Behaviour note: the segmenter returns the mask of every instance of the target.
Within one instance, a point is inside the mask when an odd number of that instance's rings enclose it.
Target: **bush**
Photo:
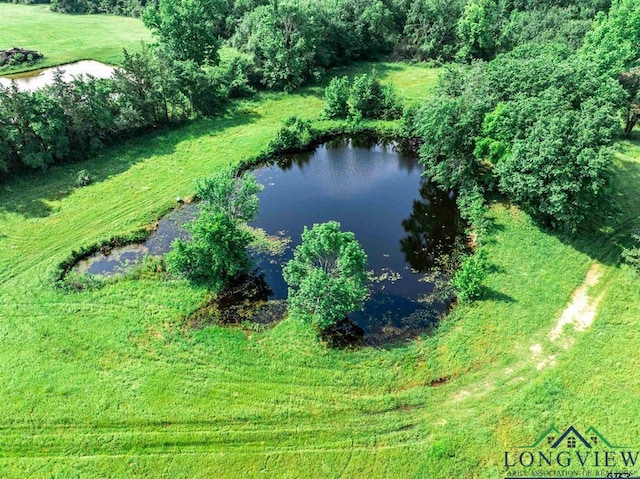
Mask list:
[[[403,113],[392,85],[383,86],[374,71],[370,74],[359,75],[355,78],[349,95],[348,102],[349,112],[350,116],[357,118],[380,119],[393,119],[398,118]]]
[[[352,82],[346,77],[334,77],[325,90],[325,101],[324,114],[329,118],[344,118],[351,117],[357,119],[361,118],[374,119],[395,119],[401,116],[402,110],[392,85],[383,86],[375,72],[358,76]]]
[[[455,274],[452,280],[452,283],[457,293],[458,299],[462,302],[466,302],[478,299],[482,296],[483,288],[484,290],[483,282],[488,272],[488,268],[485,250],[479,249],[474,255],[470,255],[463,259],[459,269]]]
[[[328,118],[346,118],[349,114],[348,102],[351,89],[351,82],[347,76],[341,77],[334,77],[326,88],[325,91],[325,98],[324,115]]]
[[[294,116],[286,119],[283,123],[283,125],[269,145],[268,149],[272,152],[282,152],[293,151],[305,148],[312,142],[315,136],[315,131],[312,129],[310,120],[304,120]]]

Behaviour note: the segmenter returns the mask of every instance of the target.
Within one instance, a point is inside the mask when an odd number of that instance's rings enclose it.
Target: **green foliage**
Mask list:
[[[617,83],[604,75],[594,75],[592,65],[580,57],[570,54],[568,47],[552,46],[523,46],[488,63],[478,63],[468,68],[450,68],[443,77],[440,92],[421,110],[418,130],[426,140],[420,152],[428,175],[446,189],[459,188],[475,184],[507,194],[511,199],[548,226],[573,230],[595,209],[603,206],[611,157],[610,147],[619,131],[618,109],[625,95]]]
[[[402,110],[399,101],[392,85],[382,85],[375,71],[371,73],[357,76],[351,83],[348,77],[333,78],[325,90],[325,101],[324,114],[329,118],[344,118],[348,117],[374,119],[395,119],[400,117]]]
[[[247,253],[247,248],[254,238],[251,232],[242,225],[254,218],[258,210],[258,200],[256,194],[262,189],[252,175],[236,176],[232,169],[223,169],[210,177],[199,181],[196,188],[197,194],[201,200],[199,217],[185,226],[191,235],[189,240],[176,239],[172,246],[172,250],[166,257],[168,271],[184,276],[196,284],[203,285],[212,291],[219,291],[232,280],[248,272],[252,265]]]
[[[613,77],[638,65],[640,58],[640,4],[633,0],[614,0],[607,15],[602,14],[598,16],[593,30],[589,32],[585,38],[584,44],[579,53],[596,64],[601,71],[606,73]]]
[[[294,258],[283,267],[283,275],[289,286],[289,308],[292,313],[308,322],[319,332],[325,331],[333,326],[348,314],[361,308],[368,294],[367,285],[366,263],[367,258],[352,232],[341,232],[339,223],[333,221],[321,224],[315,224],[310,230],[305,227],[302,236],[302,242],[294,252]]]
[[[453,59],[459,47],[457,28],[458,21],[461,16],[466,0],[420,0],[411,2],[401,42],[401,48],[404,55],[421,60],[435,60],[441,62],[448,61]]]
[[[499,22],[499,7],[496,0],[469,0],[465,6],[461,16],[458,22],[458,35],[461,41],[461,48],[458,55],[464,58],[471,56],[477,58],[492,58],[495,53],[495,45],[498,34]]]
[[[275,153],[299,150],[308,147],[315,138],[316,133],[312,127],[311,121],[292,116],[287,118],[283,123],[274,138],[269,144],[268,151]]]
[[[640,246],[636,246],[631,248],[624,248],[622,254],[622,259],[628,264],[640,272]],[[640,244],[640,232],[633,233],[633,238],[636,242],[636,243]]]
[[[591,28],[593,22],[591,16],[586,14],[577,6],[564,6],[553,5],[544,8],[525,10],[515,10],[503,21],[497,42],[497,49],[502,52],[509,51],[518,46],[530,43],[564,43],[573,50],[578,49],[582,44],[586,34]]]
[[[455,289],[458,300],[465,303],[471,301],[481,299],[484,288],[484,284],[488,271],[487,255],[485,249],[478,249],[473,255],[469,255],[464,258],[459,268],[454,275],[452,279],[452,283]]]
[[[92,14],[107,13],[116,15],[139,16],[145,3],[145,0],[51,0],[51,10],[56,12],[72,14]],[[50,3],[48,2],[37,2],[40,3]]]
[[[130,53],[125,50],[122,68],[116,69],[112,79],[76,79],[66,82],[58,71],[55,75],[52,84],[34,92],[23,92],[13,87],[0,89],[0,114],[5,120],[12,117],[13,121],[0,120],[0,130],[3,134],[0,143],[0,153],[4,153],[0,168],[10,172],[18,172],[27,169],[44,169],[47,165],[67,160],[80,160],[98,151],[106,145],[124,137],[169,123],[182,121],[195,115],[212,115],[220,112],[226,104],[225,94],[228,90],[220,70],[213,67],[196,65],[193,61],[177,61],[166,48],[143,46],[139,52]]]
[[[233,279],[248,272],[252,265],[245,250],[252,240],[251,234],[226,215],[209,211],[204,209],[197,220],[185,226],[191,236],[191,240],[185,241],[178,239],[174,241],[171,252],[167,254],[166,259],[168,270],[173,273],[182,275],[196,284],[205,286],[210,290],[215,292],[219,291]]]
[[[624,135],[630,135],[640,118],[640,66],[626,72],[621,73],[618,77],[619,82],[627,94],[627,98],[623,112],[623,119],[625,124],[624,131]]]
[[[391,119],[398,118],[403,113],[392,85],[382,85],[375,71],[370,74],[365,74],[357,76],[353,82],[347,103],[350,116],[356,118],[379,119]]]
[[[194,61],[197,65],[208,64],[217,64],[219,60],[220,35],[227,7],[226,1],[221,0],[159,0],[146,7],[142,14],[142,19],[145,25],[152,30],[159,42],[169,48],[175,58],[182,61]]]
[[[319,66],[319,51],[322,47],[320,40],[320,25],[310,6],[302,3],[292,2],[273,2],[268,5],[258,7],[244,17],[237,30],[234,42],[241,50],[251,56],[264,86],[269,89],[290,91],[301,85],[304,81],[314,76]]]
[[[332,78],[329,84],[325,89],[324,102],[325,100],[324,115],[328,118],[346,118],[349,114],[348,102],[351,89],[351,82],[347,76],[337,77]]]

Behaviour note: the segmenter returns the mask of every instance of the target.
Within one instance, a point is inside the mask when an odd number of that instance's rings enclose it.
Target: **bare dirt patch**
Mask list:
[[[600,266],[594,263],[591,267],[587,274],[584,282],[579,288],[574,291],[570,302],[561,315],[556,325],[549,333],[549,340],[554,341],[561,340],[561,344],[565,349],[569,346],[570,340],[566,337],[564,327],[573,324],[575,331],[584,331],[592,324],[597,312],[598,305],[602,298],[604,293],[595,298],[591,298],[588,294],[588,289],[597,285],[602,275],[602,270]]]

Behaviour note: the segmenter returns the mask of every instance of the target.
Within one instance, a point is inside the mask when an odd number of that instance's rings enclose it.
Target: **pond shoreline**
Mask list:
[[[320,145],[327,142],[340,139],[346,139],[352,136],[362,136],[379,139],[385,142],[406,142],[413,145],[414,139],[403,137],[397,133],[386,130],[363,127],[357,128],[336,128],[316,131],[310,142],[303,147],[278,150],[266,149],[262,152],[252,157],[240,161],[235,170],[239,175],[260,167],[275,163],[288,155],[312,151]],[[159,221],[176,210],[199,200],[195,197],[184,199],[183,203],[173,206],[148,225],[139,228],[129,233],[115,236],[84,247],[77,251],[72,251],[70,255],[58,265],[53,274],[53,281],[56,286],[64,289],[68,286],[66,280],[77,263],[101,251],[107,252],[117,247],[123,247],[144,242],[156,229]]]

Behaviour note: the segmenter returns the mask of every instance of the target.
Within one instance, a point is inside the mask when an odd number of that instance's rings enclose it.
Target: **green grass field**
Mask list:
[[[0,49],[18,47],[36,50],[45,55],[44,59],[28,69],[48,67],[88,59],[96,60],[109,64],[120,64],[123,48],[133,51],[139,50],[142,41],[151,41],[151,35],[139,19],[107,15],[68,15],[51,12],[48,5],[35,5],[27,6],[0,2]],[[24,70],[24,66],[3,70],[2,74]]]
[[[405,344],[351,351],[329,350],[318,344],[304,327],[289,319],[262,334],[215,326],[193,331],[184,326],[183,318],[201,304],[207,295],[178,280],[161,281],[152,276],[112,282],[99,289],[74,294],[54,289],[50,273],[73,249],[150,224],[175,204],[175,197],[193,193],[193,180],[223,165],[233,164],[262,150],[288,115],[317,118],[322,105],[318,87],[290,95],[266,95],[238,106],[225,117],[204,120],[125,143],[83,163],[53,168],[48,172],[0,185],[0,396],[0,477],[23,478],[254,478],[500,478],[506,475],[502,468],[503,452],[509,446],[529,443],[550,426],[596,427],[612,441],[640,447],[640,376],[635,349],[640,340],[640,276],[619,262],[619,247],[640,224],[640,141],[619,142],[614,165],[616,214],[594,218],[572,239],[542,231],[517,209],[496,202],[490,210],[495,223],[487,246],[492,267],[486,300],[455,309],[433,333]],[[376,68],[410,102],[429,95],[438,72],[421,66],[381,64]],[[552,340],[550,334],[590,271],[595,284],[583,290],[596,318],[580,332],[567,325],[561,338]],[[97,181],[84,188],[73,188],[76,171],[86,168]],[[368,64],[350,72],[369,70]]]

